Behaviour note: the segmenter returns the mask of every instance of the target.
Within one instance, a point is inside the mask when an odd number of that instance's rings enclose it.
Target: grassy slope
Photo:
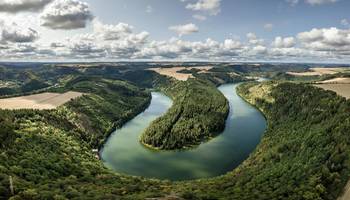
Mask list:
[[[123,81],[102,79],[101,78],[79,77],[67,83],[66,90],[73,90],[88,94],[83,96],[83,97],[69,103],[59,111],[66,112],[64,116],[70,116],[69,120],[71,123],[79,125],[79,129],[81,130],[81,137],[93,147],[96,148],[102,145],[108,134],[116,128],[121,126],[132,118],[137,114],[146,109],[150,102],[151,98],[150,93],[141,90],[134,86]]]
[[[185,82],[180,81],[168,87],[165,91],[165,93],[172,97],[174,101],[173,105],[166,114],[157,119],[146,129],[141,138],[142,143],[161,149],[179,149],[199,144],[204,140],[206,140],[223,130],[225,124],[225,120],[229,110],[229,106],[227,101],[223,95],[215,88],[215,86],[207,82],[194,79],[190,79]]]

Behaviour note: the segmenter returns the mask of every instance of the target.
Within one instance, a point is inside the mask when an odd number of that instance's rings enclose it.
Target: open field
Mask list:
[[[63,104],[71,100],[81,96],[84,94],[82,93],[70,91],[62,94],[58,93],[44,93],[26,96],[17,97],[4,99],[0,99],[0,109],[36,109],[41,110],[54,109]]]
[[[287,72],[287,74],[297,76],[319,76],[324,75],[335,74],[349,70],[349,68],[310,68],[310,71],[308,72]]]
[[[340,84],[328,83],[330,84],[315,84],[316,87],[322,88],[326,90],[330,90],[335,92],[339,95],[344,97],[348,99],[350,99],[350,84],[344,84],[346,83]]]
[[[350,84],[350,78],[340,77],[339,78],[335,78],[319,82],[320,83],[327,83],[332,84],[330,83],[335,84]]]
[[[189,78],[193,78],[192,74],[179,73],[179,71],[186,69],[189,70],[193,69],[197,69],[201,71],[198,73],[205,73],[209,70],[213,68],[214,67],[208,66],[204,66],[202,67],[181,67],[163,68],[150,68],[149,70],[155,71],[156,72],[162,75],[164,75],[175,78],[182,81],[186,81]]]

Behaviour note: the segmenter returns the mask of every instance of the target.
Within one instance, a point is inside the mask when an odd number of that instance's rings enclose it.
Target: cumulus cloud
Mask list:
[[[334,28],[314,29],[310,30],[312,31],[303,32],[298,34],[298,38],[301,42],[304,47],[311,50],[318,51],[328,51],[334,53],[345,54],[349,54],[350,56],[350,28],[349,30],[345,30],[339,29],[332,27]]]
[[[290,48],[295,46],[296,42],[294,37],[288,37],[284,38],[280,37],[276,37],[272,44],[273,47],[280,48]]]
[[[221,0],[198,0],[197,2],[192,4],[190,3],[186,5],[186,8],[195,11],[199,11],[206,12],[211,15],[217,15],[221,10],[220,5],[221,7]]]
[[[102,23],[98,20],[94,20],[93,22],[93,26],[94,32],[105,40],[117,40],[121,38],[122,37],[124,37],[132,32],[133,27],[131,25],[124,23],[119,23],[115,25],[105,24]]]
[[[261,45],[257,45],[259,46],[256,46],[252,48],[252,52],[255,54],[263,54],[267,53],[267,47]]]
[[[264,41],[263,39],[259,39],[254,33],[249,33],[246,35],[249,43],[253,45],[261,45],[265,42]]]
[[[88,4],[77,0],[56,0],[50,4],[46,7],[41,15],[42,24],[40,25],[53,29],[67,29],[65,30],[82,28],[86,27],[87,22],[93,19],[93,16],[89,8]]]
[[[54,0],[1,0],[0,3],[0,12],[17,13],[17,12],[26,11],[34,12],[40,10],[53,1]]]
[[[176,32],[179,36],[181,36],[186,35],[198,32],[199,30],[199,29],[195,24],[191,23],[187,24],[181,25],[171,26],[170,25],[169,30]]]
[[[142,49],[146,43],[149,37],[149,33],[144,31],[139,33],[134,33],[131,25],[125,23],[109,24],[105,24],[97,19],[95,19],[92,24],[93,24],[93,33],[75,35],[75,37],[67,38],[66,41],[60,42],[54,42],[49,45],[62,55],[65,55],[66,57],[81,58],[91,59],[92,58],[101,58],[103,57],[108,58],[127,59],[131,59],[134,55],[134,54]]]
[[[12,43],[24,43],[33,42],[39,38],[39,33],[31,28],[26,28],[18,26],[15,22],[10,24],[3,21],[0,21],[0,42],[5,43],[11,42]]]
[[[164,41],[154,41],[150,42],[150,44],[145,46],[141,51],[135,54],[135,58],[152,59],[206,59],[209,57],[214,60],[217,59],[230,59],[239,55],[243,50],[242,44],[238,41],[228,39],[223,42],[219,42],[209,38],[204,41],[198,41],[194,42],[182,40],[177,38],[171,38],[170,40]]]

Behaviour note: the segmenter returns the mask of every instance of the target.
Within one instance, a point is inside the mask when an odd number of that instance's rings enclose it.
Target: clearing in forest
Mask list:
[[[70,91],[69,92],[63,93],[62,94],[58,93],[44,93],[32,95],[16,97],[3,99],[0,99],[0,109],[35,109],[42,110],[55,109],[59,106],[71,100],[81,96],[84,94],[82,93]]]
[[[208,66],[205,66],[201,67],[180,67],[162,68],[150,68],[149,70],[155,71],[156,72],[162,75],[164,75],[175,78],[182,81],[186,81],[189,78],[193,78],[192,74],[188,73],[180,73],[179,71],[187,69],[188,70],[196,69],[201,71],[197,72],[200,73],[204,73],[209,72],[207,71],[211,69],[214,67]]]
[[[350,84],[345,84],[347,83],[338,84],[330,83],[328,84],[315,84],[316,87],[322,88],[326,90],[330,90],[335,92],[339,95],[344,97],[348,99],[350,99]]]
[[[350,84],[350,78],[344,77],[338,77],[340,78],[336,78],[325,80],[318,83],[322,83],[337,84]]]
[[[336,74],[342,72],[344,72],[350,69],[350,68],[310,68],[310,71],[306,72],[287,72],[287,74],[297,76],[318,76],[330,74]]]

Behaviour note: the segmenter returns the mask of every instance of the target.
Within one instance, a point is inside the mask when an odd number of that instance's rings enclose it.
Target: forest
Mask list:
[[[79,76],[71,80],[62,88],[51,89],[52,92],[63,92],[71,90],[84,93],[83,97],[77,99],[73,101],[68,102],[65,107],[59,110],[61,116],[70,116],[69,121],[73,124],[80,124],[80,133],[79,137],[88,142],[91,147],[96,148],[100,147],[111,132],[120,127],[136,115],[146,109],[151,101],[151,97],[150,93],[131,84],[126,83],[125,81],[105,79],[97,77],[83,76]]]
[[[225,126],[225,121],[229,111],[229,107],[228,102],[221,92],[218,91],[214,85],[206,81],[193,79],[189,79],[188,81],[179,81],[172,85],[171,85],[164,89],[165,93],[171,97],[174,101],[173,105],[166,114],[153,121],[149,127],[145,130],[140,139],[142,143],[148,146],[159,149],[166,150],[180,149],[197,145],[204,141],[209,139],[222,131]]]

